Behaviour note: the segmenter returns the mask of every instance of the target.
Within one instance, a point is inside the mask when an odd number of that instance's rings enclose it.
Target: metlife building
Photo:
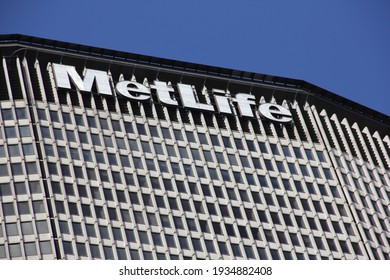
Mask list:
[[[261,259],[314,259],[389,259],[390,247],[389,203],[390,191],[390,118],[304,81],[170,60],[20,35],[2,35],[0,43],[0,259]]]

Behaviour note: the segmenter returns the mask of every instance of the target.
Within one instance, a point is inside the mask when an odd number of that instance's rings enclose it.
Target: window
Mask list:
[[[52,250],[51,243],[50,241],[40,241],[39,244],[42,256],[43,255],[48,254],[52,254]]]
[[[24,247],[26,256],[32,256],[37,255],[37,251],[35,242],[31,242],[27,243],[24,243]]]
[[[28,202],[18,202],[18,207],[20,216],[21,215],[26,215],[30,214],[30,208],[28,204]]]
[[[207,251],[210,253],[216,253],[215,247],[213,241],[211,240],[205,240],[206,248],[207,246]]]
[[[78,255],[82,257],[86,257],[88,256],[87,254],[86,245],[83,243],[76,243],[76,247],[77,249]]]
[[[39,200],[37,201],[33,201],[33,209],[35,213],[45,213],[45,208],[43,202],[44,201]],[[57,202],[56,204],[56,209],[57,207]],[[63,207],[62,209],[64,210]],[[64,213],[63,211],[62,213]]]
[[[179,242],[182,249],[188,250],[190,249],[187,238],[185,237],[179,236]]]
[[[23,175],[23,171],[22,164],[20,163],[12,163],[11,166],[12,172],[14,176]]]
[[[15,119],[13,117],[12,109],[1,109],[1,111],[3,118],[4,121],[11,120]]]
[[[34,233],[32,223],[33,222],[22,222],[21,225],[22,234],[25,235],[35,234]]]
[[[10,216],[15,215],[15,211],[13,203],[12,202],[10,203],[3,203],[3,212],[5,216]]]
[[[117,241],[123,241],[123,238],[122,233],[120,228],[117,228],[113,227],[112,230],[114,239]]]
[[[7,184],[0,184],[0,196],[8,196],[12,195],[11,186],[8,182]]]
[[[172,248],[176,248],[177,247],[176,244],[175,240],[173,235],[166,234],[165,236],[168,247]]]
[[[9,244],[8,248],[9,248],[10,257],[13,258],[21,257],[21,251],[20,244]]]
[[[24,155],[27,156],[33,155],[35,154],[34,149],[32,144],[22,144],[23,152]]]
[[[19,234],[18,228],[16,223],[9,223],[11,224],[6,224],[6,230],[7,236],[18,236]]]
[[[114,258],[112,247],[107,246],[103,246],[104,256],[105,254],[105,259],[113,260]]]

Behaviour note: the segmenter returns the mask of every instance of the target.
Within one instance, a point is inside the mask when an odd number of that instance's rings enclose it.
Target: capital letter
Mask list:
[[[112,95],[112,93],[107,72],[98,70],[86,69],[83,81],[80,76],[77,72],[74,66],[63,65],[54,63],[52,64],[54,76],[56,83],[57,87],[71,89],[70,79],[79,91],[91,91],[93,83],[96,81],[97,90],[99,94]]]
[[[183,106],[186,107],[204,110],[210,111],[214,111],[213,105],[200,103],[195,99],[194,93],[195,94],[191,86],[186,84],[179,84],[181,83],[177,84],[180,96],[183,103]]]
[[[212,89],[212,90],[218,111],[221,113],[232,114],[232,111],[229,102],[227,95],[226,97],[226,92],[223,90],[216,89]],[[222,95],[218,95],[217,93],[221,94]]]

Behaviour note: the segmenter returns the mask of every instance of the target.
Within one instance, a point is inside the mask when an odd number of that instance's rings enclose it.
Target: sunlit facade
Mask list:
[[[305,82],[289,79],[138,55],[19,35],[0,36],[1,65],[0,70],[0,259],[318,259],[389,259],[390,247],[389,203],[390,189],[390,124],[389,117]],[[259,104],[273,104],[286,108],[292,121],[281,121],[260,113]],[[120,95],[119,81],[131,80],[139,94]],[[80,90],[81,86],[88,86],[87,78],[81,83],[74,78],[88,76],[86,69],[95,70],[89,90]],[[61,76],[53,70],[55,64],[77,70]],[[96,73],[108,78],[110,87],[103,91]],[[193,89],[195,103],[186,103],[188,89]],[[69,88],[60,85],[60,78],[70,82]],[[159,81],[166,87],[158,89]],[[247,98],[241,102],[238,96]]]

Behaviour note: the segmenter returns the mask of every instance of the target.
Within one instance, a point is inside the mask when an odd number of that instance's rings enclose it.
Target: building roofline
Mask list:
[[[157,57],[95,47],[72,43],[20,34],[5,34],[0,36],[0,45],[9,44],[17,44],[54,51],[67,52],[71,54],[86,55],[98,58],[116,60],[119,62],[127,62],[173,70],[183,71],[193,73],[213,76],[249,82],[285,87],[304,91],[321,97],[364,115],[387,125],[390,124],[390,117],[382,113],[343,97],[303,80],[287,78],[276,76],[212,66],[181,61]]]

